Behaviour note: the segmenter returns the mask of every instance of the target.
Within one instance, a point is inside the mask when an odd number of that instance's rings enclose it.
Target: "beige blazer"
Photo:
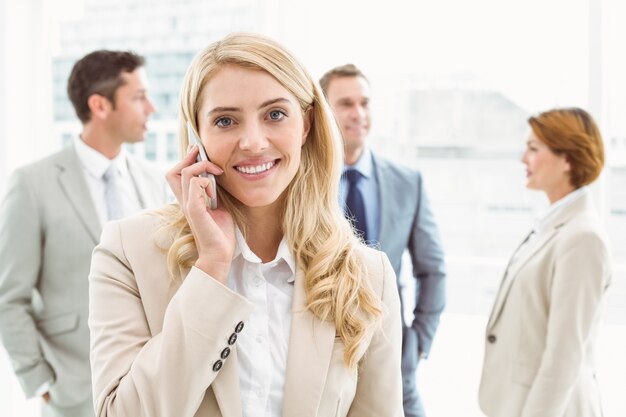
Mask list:
[[[499,291],[487,326],[484,363],[479,393],[480,406],[488,417],[594,417],[602,415],[594,367],[596,335],[600,322],[602,306],[611,280],[611,269],[606,237],[593,208],[589,195],[583,195],[568,206],[520,251],[518,258],[507,269]]]
[[[70,408],[90,398],[89,331],[87,326],[88,306],[88,277],[91,254],[99,239],[101,227],[81,165],[73,146],[69,146],[59,152],[17,170],[11,175],[5,195],[0,206],[0,339],[7,352],[26,397],[34,397],[39,387],[47,381],[52,383],[49,390],[52,404]],[[163,175],[151,166],[128,155],[128,164],[140,197],[147,207],[160,206],[167,201],[166,186]]]
[[[221,353],[238,333],[246,331],[245,324],[253,308],[247,300],[197,269],[180,270],[174,281],[168,275],[165,253],[156,246],[169,247],[168,239],[154,238],[159,219],[149,213],[133,218],[109,224],[93,254],[90,277],[90,305],[91,357],[96,415],[102,417],[238,417],[242,416],[236,348],[224,361],[218,370],[216,365]],[[363,259],[369,271],[368,278],[375,292],[381,297],[386,309],[382,325],[367,342],[365,355],[356,370],[347,369],[343,363],[344,344],[336,337],[334,325],[320,321],[305,309],[305,296],[302,270],[296,273],[283,408],[283,417],[344,416],[403,416],[400,366],[401,328],[399,299],[393,271],[386,256],[380,252],[363,247]]]

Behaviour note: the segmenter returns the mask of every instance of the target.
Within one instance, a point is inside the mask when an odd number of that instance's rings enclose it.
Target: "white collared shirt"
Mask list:
[[[550,205],[546,211],[535,219],[533,228],[526,239],[517,250],[512,257],[509,263],[509,268],[517,261],[527,248],[532,241],[540,234],[545,231],[546,227],[568,207],[580,198],[588,193],[588,187],[582,187],[568,194],[564,197]]]
[[[81,138],[74,138],[74,145],[77,155],[82,167],[85,178],[101,224],[104,225],[108,220],[105,196],[105,183],[102,176],[112,163],[117,167],[119,175],[119,183],[121,194],[121,200],[125,215],[129,215],[137,212],[143,208],[138,196],[136,187],[133,179],[128,167],[126,154],[123,148],[120,152],[112,161],[83,142]]]
[[[244,331],[239,334],[236,347],[239,367],[242,413],[243,417],[277,417],[282,415],[282,409],[291,319],[291,313],[296,267],[294,258],[284,237],[280,243],[275,259],[265,264],[251,251],[240,231],[236,229],[236,238],[237,244],[228,279],[228,287],[244,297],[254,304],[254,309]]]
[[[563,210],[571,205],[580,198],[588,193],[588,187],[584,186],[571,192],[564,197],[551,204],[547,211],[535,219],[533,230],[533,234],[537,235],[541,232],[543,232],[545,228],[550,222],[561,214]]]

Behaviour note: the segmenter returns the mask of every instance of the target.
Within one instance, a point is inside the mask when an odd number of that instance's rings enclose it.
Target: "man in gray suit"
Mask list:
[[[378,247],[387,254],[398,278],[398,290],[403,301],[403,291],[400,273],[403,253],[407,248],[411,257],[416,291],[413,323],[403,323],[402,365],[404,408],[406,417],[421,417],[425,415],[417,390],[416,381],[416,372],[419,359],[428,356],[433,339],[445,301],[445,282],[444,257],[437,228],[424,189],[422,178],[419,172],[396,164],[377,156],[366,146],[365,141],[370,129],[369,82],[362,72],[354,65],[348,64],[330,70],[320,79],[320,84],[333,111],[343,135],[345,158],[345,174],[342,179],[341,193],[346,209],[346,214],[352,219],[355,229],[368,244]]]
[[[148,97],[143,58],[131,52],[97,51],[85,56],[75,64],[68,81],[68,95],[83,126],[82,132],[71,145],[57,153],[15,171],[11,177],[0,210],[0,338],[11,360],[14,370],[27,398],[42,396],[44,416],[82,417],[94,415],[91,394],[88,317],[88,277],[92,249],[98,242],[103,223],[145,208],[166,202],[166,186],[162,174],[123,151],[122,144],[143,141],[147,121],[154,108]]]

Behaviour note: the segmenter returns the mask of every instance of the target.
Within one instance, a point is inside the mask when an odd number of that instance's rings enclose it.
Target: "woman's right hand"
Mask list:
[[[235,230],[232,216],[218,204],[218,209],[212,210],[206,204],[205,195],[216,196],[216,190],[212,189],[210,178],[198,176],[205,172],[215,175],[223,174],[223,170],[216,165],[208,161],[196,162],[199,147],[193,146],[185,157],[166,174],[166,179],[178,201],[182,210],[186,217],[194,237],[199,256],[195,265],[206,273],[224,284],[226,283],[235,246]]]

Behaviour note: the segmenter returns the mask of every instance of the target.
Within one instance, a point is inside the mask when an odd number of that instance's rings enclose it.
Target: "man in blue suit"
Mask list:
[[[355,229],[368,244],[378,247],[387,254],[398,278],[398,290],[403,301],[403,286],[400,277],[402,258],[405,249],[410,252],[415,280],[415,308],[412,323],[403,323],[402,369],[403,379],[404,408],[406,417],[424,417],[425,415],[417,390],[416,381],[416,372],[419,359],[427,358],[445,301],[445,279],[444,256],[437,227],[425,192],[422,177],[417,170],[404,167],[375,155],[365,144],[370,128],[370,82],[356,66],[348,64],[330,70],[320,79],[320,84],[333,111],[343,135],[345,158],[345,174],[342,179],[341,194],[347,214],[352,219]]]

